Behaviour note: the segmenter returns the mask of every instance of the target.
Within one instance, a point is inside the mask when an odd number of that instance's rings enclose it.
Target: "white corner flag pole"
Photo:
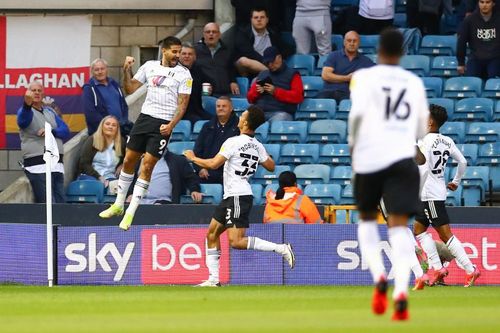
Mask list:
[[[46,163],[46,223],[47,245],[47,268],[48,286],[53,287],[53,234],[52,211],[52,164],[55,156],[59,160],[59,154],[56,141],[52,133],[52,126],[47,122],[45,122],[45,149],[43,157]]]

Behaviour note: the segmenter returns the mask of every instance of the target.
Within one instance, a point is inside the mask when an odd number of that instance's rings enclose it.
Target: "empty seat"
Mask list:
[[[468,143],[479,143],[494,142],[498,141],[498,137],[500,132],[500,123],[471,123],[466,133],[465,142]]]
[[[487,143],[482,145],[479,149],[477,161],[478,166],[479,165],[485,165],[489,166],[498,165],[500,161],[500,142],[494,142],[490,143]]]
[[[496,165],[497,166],[491,166],[490,169],[490,178],[492,181],[493,191],[497,192],[500,191],[500,166]]]
[[[430,70],[430,60],[428,56],[424,55],[406,55],[401,58],[400,63],[401,66],[417,75],[422,77],[428,75]]]
[[[336,101],[332,99],[305,99],[300,105],[299,109],[295,112],[295,120],[308,119],[326,119],[335,117],[336,107]]]
[[[458,121],[462,120],[467,121],[490,121],[493,116],[493,101],[488,98],[464,98],[456,102],[453,118],[454,121]]]
[[[179,141],[177,142],[170,142],[168,145],[167,149],[171,152],[178,155],[182,155],[185,150],[193,150],[195,142],[191,141]]]
[[[455,143],[464,143],[465,141],[465,123],[461,122],[447,122],[439,129],[440,133],[449,137],[452,138]]]
[[[285,164],[297,164],[316,163],[318,159],[319,155],[319,144],[284,144],[281,150],[280,157],[280,163]]]
[[[322,145],[320,149],[320,153],[318,161],[319,163],[339,165],[350,165],[351,161],[350,152],[348,144],[325,144],[327,145]]]
[[[267,140],[269,143],[276,142],[293,142],[300,143],[305,142],[307,134],[307,122],[303,121],[274,121],[271,125]]]
[[[500,100],[498,101],[497,101],[493,116],[493,121],[499,121],[500,119]]]
[[[483,90],[482,97],[496,98],[500,98],[500,78],[491,78],[486,81],[485,85]]]
[[[262,143],[265,143],[267,140],[270,124],[269,126],[269,122],[266,122],[259,126],[255,132],[255,138]]]
[[[315,204],[322,205],[330,205],[339,204],[341,195],[340,196],[341,191],[341,187],[336,184],[308,184],[304,190],[304,194],[308,196]]]
[[[315,62],[315,58],[311,55],[298,54],[294,54],[287,59],[286,62],[289,67],[296,70],[303,76],[312,75],[314,74]]]
[[[201,184],[200,187],[201,187],[202,199],[201,203],[206,204],[218,204],[222,201],[223,193],[223,188],[221,184]],[[180,204],[195,204],[191,196],[192,195],[181,195],[180,200]]]
[[[248,107],[250,104],[247,99],[248,98],[231,98],[233,106],[233,110],[239,115],[245,111],[246,111]]]
[[[216,104],[217,98],[216,98],[212,96],[202,96],[202,106],[204,110],[212,115],[215,115],[216,113]]]
[[[453,77],[448,79],[447,79],[444,85],[443,97],[452,98],[479,97],[481,94],[482,79],[475,77]]]
[[[423,81],[426,92],[428,98],[436,98],[441,97],[443,88],[443,82],[441,78],[437,77],[422,77],[422,81]]]
[[[261,184],[251,184],[251,186],[253,197],[253,204],[255,205],[259,205],[263,203],[262,197],[262,193],[263,189]]]
[[[316,184],[327,184],[329,181],[330,167],[326,165],[318,164],[308,164],[306,165],[299,165],[295,167],[294,172],[297,178],[297,183],[301,185]]]
[[[246,98],[249,88],[249,81],[247,77],[236,77],[236,81],[239,87],[240,91],[240,96],[243,96],[241,97]]]
[[[472,166],[467,168],[464,175],[462,179],[462,183],[464,190],[464,196],[466,192],[470,194],[479,190],[480,196],[480,200],[483,201],[485,200],[485,193],[488,188],[489,172],[489,168],[486,166]],[[479,204],[475,200],[469,201],[464,197],[464,205],[473,205],[475,206]],[[476,196],[471,196],[474,198]],[[454,174],[454,172],[451,173]]]
[[[319,76],[302,76],[302,80],[304,92],[304,97],[307,98],[315,98],[319,91],[323,90],[323,83],[324,85],[323,79]]]
[[[359,52],[363,54],[376,54],[376,50],[378,45],[379,39],[379,35],[360,35],[360,45],[358,51]]]
[[[343,186],[352,184],[351,183],[352,177],[353,176],[352,171],[352,167],[350,166],[336,166],[332,168],[331,178],[331,182],[335,184],[338,184]]]
[[[95,180],[77,180],[70,183],[67,189],[66,196],[66,201],[69,203],[100,203],[103,201],[105,185],[101,181]]]
[[[314,75],[317,76],[321,76],[323,67],[326,60],[328,56],[328,54],[320,56],[319,57],[314,71]],[[332,41],[332,46],[334,45]],[[333,36],[332,39],[333,41]]]
[[[265,185],[274,184],[278,184],[278,180],[279,174],[280,174],[285,171],[289,171],[291,170],[290,166],[284,165],[276,165],[274,171],[272,172],[265,169],[261,167],[258,168],[256,172],[252,178],[254,183]]]
[[[463,190],[461,186],[460,186],[454,191],[448,190],[445,204],[449,206],[462,206],[462,194]]]
[[[427,35],[422,38],[421,45],[419,50],[419,54],[428,55],[435,55],[451,56],[456,55],[456,46],[457,40],[456,36]]]
[[[334,120],[318,120],[311,123],[309,131],[307,138],[307,142],[312,143],[345,143],[346,141],[347,126],[345,121],[339,120]]]
[[[336,45],[335,46],[335,50],[342,50],[343,48],[343,36],[339,34],[332,34],[331,39],[332,46]]]
[[[454,110],[454,102],[452,99],[446,98],[429,98],[428,101],[429,104],[435,104],[441,106],[445,108],[450,119],[453,114]]]
[[[466,158],[468,166],[472,166],[476,165],[477,160],[478,156],[478,145],[476,144],[456,144],[457,147],[464,156]],[[457,161],[453,160],[451,161],[452,165],[457,165]]]
[[[430,71],[430,75],[433,76],[450,77],[454,77],[458,75],[457,69],[458,65],[458,61],[455,56],[438,56],[433,59]]]
[[[173,130],[170,139],[172,141],[186,141],[190,140],[191,134],[191,122],[187,120],[180,120],[176,125]]]
[[[279,164],[280,157],[281,145],[279,144],[265,144],[263,145],[267,152],[269,154],[276,164]]]
[[[345,120],[347,120],[349,115],[350,110],[352,105],[352,103],[350,99],[343,99],[345,100],[341,100],[341,102],[339,104],[338,110],[336,114],[336,119]]]
[[[193,126],[193,127],[191,135],[191,140],[196,140],[204,125],[204,124],[208,122],[208,120],[197,120]]]
[[[343,205],[351,205],[355,204],[355,201],[353,193],[353,188],[351,184],[349,184],[343,187],[341,195],[341,200],[340,204]]]

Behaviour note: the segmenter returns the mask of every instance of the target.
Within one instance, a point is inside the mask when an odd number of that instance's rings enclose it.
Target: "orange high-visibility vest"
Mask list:
[[[319,223],[323,222],[316,206],[308,196],[302,194],[302,191],[296,187],[285,187],[285,196],[281,199],[275,199],[275,193],[269,190],[266,196],[267,201],[264,214],[264,223],[291,223],[300,224],[304,223],[308,224]]]

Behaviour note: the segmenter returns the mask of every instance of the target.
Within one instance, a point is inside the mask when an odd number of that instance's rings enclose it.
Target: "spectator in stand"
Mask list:
[[[311,37],[314,37],[319,55],[325,55],[331,52],[332,48],[331,40],[332,28],[332,23],[330,13],[331,0],[297,0],[295,16],[293,23],[293,34],[296,44],[296,52],[299,54],[308,54],[312,52],[312,48]]]
[[[358,33],[364,35],[377,35],[386,27],[392,26],[394,17],[395,7],[395,0],[391,1],[379,0],[359,0],[359,25]]]
[[[478,0],[479,9],[472,14],[466,17],[460,29],[457,40],[457,52],[458,66],[457,70],[460,75],[474,76],[482,78],[483,80],[500,76],[500,37],[495,33],[500,31],[500,14],[493,10],[495,3],[493,0]],[[471,49],[466,66],[465,61],[467,46]]]
[[[52,165],[52,199],[54,203],[64,203],[65,199],[64,188],[63,141],[69,137],[70,133],[68,127],[52,108],[43,104],[44,90],[43,85],[38,81],[33,81],[29,85],[24,97],[24,102],[21,108],[17,112],[17,123],[20,129],[21,149],[23,157],[24,171],[31,184],[36,203],[42,203],[46,202],[45,162],[43,158],[45,147],[45,122],[48,122],[52,128],[52,134],[55,138],[60,156],[58,163]]]
[[[440,34],[440,24],[442,15],[444,10],[446,15],[451,15],[453,11],[451,0],[407,0],[406,7],[406,11],[408,26],[410,28],[417,28],[421,31],[422,35],[436,35]]]
[[[266,204],[264,214],[264,223],[284,223],[305,224],[324,223],[314,202],[297,187],[296,176],[292,171],[284,171],[279,176],[279,187],[275,194],[270,190],[266,195]]]
[[[112,78],[108,76],[108,64],[104,59],[98,58],[91,63],[91,72],[92,76],[89,81],[83,87],[83,102],[86,122],[89,135],[92,135],[97,129],[102,119],[109,115],[115,116],[119,121],[121,128],[121,134],[125,136],[129,134],[133,124],[128,119],[128,106],[125,100],[124,95],[118,83]]]
[[[238,126],[239,118],[233,110],[232,102],[230,98],[226,96],[221,96],[216,103],[216,115],[209,122],[205,123],[197,139],[193,150],[196,156],[206,159],[212,158],[216,156],[224,142],[230,137],[236,136],[240,134]],[[223,171],[224,167],[222,166],[217,169],[211,170],[199,167],[195,163],[194,167],[197,172],[202,183],[217,183],[222,184]]]
[[[202,196],[199,179],[193,169],[184,156],[178,155],[167,151],[163,157],[156,163],[152,173],[151,182],[147,195],[142,199],[141,204],[179,204],[181,195],[186,194],[188,189],[195,204],[201,202]]]
[[[211,114],[204,110],[202,104],[202,84],[210,81],[204,75],[200,68],[196,63],[196,52],[193,46],[190,43],[186,42],[182,45],[179,61],[182,65],[188,68],[191,74],[193,80],[191,93],[186,112],[182,119],[190,121],[193,125],[197,120],[207,120],[211,118]]]
[[[250,103],[255,104],[264,110],[266,119],[268,121],[292,120],[298,105],[304,100],[303,84],[300,74],[286,65],[279,50],[275,47],[271,46],[264,51],[263,62],[268,69],[260,73],[250,87],[247,98]]]
[[[82,180],[88,179],[101,181],[107,189],[111,181],[117,180],[121,171],[126,145],[125,139],[121,136],[119,123],[117,118],[111,115],[103,118],[100,123],[95,133],[87,138],[80,152],[79,171],[80,175],[78,178]]]
[[[356,70],[373,66],[374,64],[372,60],[358,52],[360,42],[360,38],[358,33],[354,31],[348,31],[344,37],[344,49],[331,52],[325,62],[322,71],[322,78],[324,81],[324,87],[322,91],[318,93],[317,98],[331,98],[339,102],[344,99],[349,99],[350,96],[349,85],[352,75]]]
[[[244,28],[248,26],[250,22],[251,15],[254,8],[260,8],[266,11],[267,15],[269,19],[269,25],[274,31],[279,32],[281,31],[281,27],[283,23],[285,0],[255,0],[251,1],[245,0],[231,0],[231,3],[235,10],[235,23],[238,28]]]
[[[212,94],[215,96],[227,95],[231,94],[236,95],[240,94],[239,88],[236,82],[236,69],[234,65],[235,60],[233,51],[224,44],[220,39],[221,36],[218,24],[211,22],[204,26],[202,39],[195,45],[197,59],[196,61],[205,76],[210,79],[210,83],[212,87]]]

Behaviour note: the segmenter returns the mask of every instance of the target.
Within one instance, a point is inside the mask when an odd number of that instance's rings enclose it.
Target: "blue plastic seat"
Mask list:
[[[212,115],[215,115],[216,113],[216,104],[217,98],[216,98],[212,96],[202,96],[202,106],[204,110]]]
[[[488,98],[464,98],[456,102],[453,118],[454,121],[490,121],[493,117],[493,101]]]
[[[422,38],[421,45],[419,50],[419,54],[426,55],[430,55],[439,56],[437,55],[451,56],[456,55],[456,51],[457,37],[452,35],[451,36],[431,35],[427,35]]]
[[[463,193],[462,195],[463,190],[461,186],[460,186],[454,191],[448,190],[445,204],[449,206],[462,206],[462,199]]]
[[[454,102],[452,99],[446,98],[428,98],[428,103],[431,104],[435,104],[444,107],[446,110],[449,118],[451,118],[453,114],[454,110]]]
[[[302,80],[304,92],[304,97],[307,98],[314,98],[323,88],[324,81],[323,80],[320,76],[302,76]]]
[[[270,190],[271,191],[275,194],[279,187],[279,184],[277,183],[273,183],[275,184],[262,185],[265,186],[263,191],[262,194],[262,203],[265,204],[266,204],[267,200],[267,194]]]
[[[341,189],[339,185],[333,184],[308,184],[304,190],[304,194],[308,196],[315,204],[322,205],[330,205],[339,204],[341,195]]]
[[[336,120],[326,119],[324,120],[318,120],[311,123],[307,138],[307,143],[346,143],[347,127],[346,122],[341,120]]]
[[[295,112],[295,120],[301,120],[305,119],[309,120],[334,118],[336,110],[336,101],[333,99],[314,99],[306,98],[300,105],[299,109]]]
[[[433,59],[430,71],[430,76],[450,77],[454,77],[458,75],[457,69],[458,65],[458,59],[454,56],[437,56]]]
[[[269,126],[269,122],[266,122],[259,126],[255,132],[255,137],[259,142],[263,143],[267,142],[268,135],[270,124]]]
[[[343,205],[351,205],[355,204],[355,201],[353,193],[353,188],[351,184],[348,184],[342,189],[341,200],[340,204]]]
[[[492,186],[493,191],[497,192],[500,191],[500,166],[496,165],[497,166],[491,166],[490,169],[490,178],[492,181]]]
[[[349,115],[350,110],[352,105],[352,103],[350,99],[343,99],[345,100],[341,100],[341,101],[339,104],[338,110],[335,118],[341,120],[347,120]]]
[[[470,194],[475,192],[479,192],[480,196],[480,201],[485,201],[485,194],[488,188],[489,172],[489,168],[486,166],[473,166],[467,168],[463,177],[462,180],[464,199],[464,204],[467,206],[471,205],[475,206],[479,205],[479,202],[473,200],[469,200],[465,197],[466,191],[469,196]],[[473,197],[476,198],[475,194]],[[454,172],[451,173],[454,174]]]
[[[493,123],[471,123],[466,133],[465,142],[468,143],[478,143],[497,142],[499,138],[500,128],[500,123]]]
[[[353,175],[351,166],[336,166],[332,168],[331,177],[331,182],[335,184],[338,184],[343,186],[352,184],[351,183],[352,177]]]
[[[447,79],[444,85],[443,97],[450,98],[457,98],[476,97],[480,97],[481,93],[482,80],[477,77],[467,77],[454,77]]]
[[[424,84],[426,91],[427,97],[430,98],[437,98],[441,97],[443,88],[443,82],[441,78],[437,77],[422,77],[422,80]]]
[[[319,144],[286,144],[282,146],[280,157],[280,163],[285,164],[297,164],[316,163],[318,159],[319,155]]]
[[[378,45],[379,39],[379,35],[360,35],[360,46],[358,50],[361,54],[377,54],[376,50]]]
[[[66,196],[66,202],[71,203],[99,203],[103,202],[104,192],[105,187],[101,181],[95,180],[77,180],[70,183],[67,189]]]
[[[377,64],[378,62],[378,55],[376,54],[365,54],[366,57],[370,59],[373,63]]]
[[[242,96],[242,98],[246,98],[249,88],[249,81],[247,77],[236,77],[236,81],[239,87],[240,91],[240,96]]]
[[[393,26],[400,28],[406,28],[407,26],[407,17],[406,13],[400,12],[394,13]]]
[[[482,97],[496,98],[500,98],[500,78],[491,78],[486,81],[485,85],[483,90]]]
[[[319,160],[318,158],[318,163],[328,164],[330,163],[336,165],[350,165],[351,161],[350,152],[348,144],[327,144],[321,146],[320,151]]]
[[[477,160],[478,156],[478,145],[476,144],[456,144],[457,147],[467,160],[467,164],[468,166],[472,166],[476,165]],[[453,165],[457,165],[456,161],[452,159],[451,164]]]
[[[430,70],[430,61],[429,56],[423,55],[406,55],[401,58],[400,63],[401,66],[406,69],[421,77],[428,75]]]
[[[167,149],[171,152],[178,155],[182,155],[185,150],[193,150],[195,143],[194,141],[178,141],[176,142],[170,142],[168,145]]]
[[[247,109],[250,104],[247,99],[248,98],[241,97],[243,98],[231,98],[233,106],[233,109],[239,117],[242,113],[247,110]]]
[[[328,56],[329,55],[321,55],[323,56],[319,56],[314,72],[314,75],[317,76],[321,76],[323,67],[326,60]],[[332,42],[332,46],[334,45]],[[333,41],[333,36],[332,39]]]
[[[176,125],[173,130],[170,139],[172,141],[185,141],[190,140],[191,132],[191,122],[187,120],[180,120]]]
[[[452,138],[455,143],[464,143],[465,141],[465,123],[463,122],[445,122],[440,129],[440,133],[449,137]]]
[[[279,164],[280,162],[280,157],[281,145],[279,144],[263,144],[263,145],[267,152],[269,154],[276,164]]]
[[[303,76],[314,75],[315,61],[314,56],[310,55],[298,54],[294,54],[287,59],[286,62],[289,67],[296,70]]]
[[[204,125],[204,124],[208,122],[208,120],[197,120],[193,126],[193,127],[191,135],[191,140],[196,141],[196,140]]]
[[[291,170],[290,166],[286,165],[276,165],[275,168],[274,172],[268,171],[262,167],[259,167],[256,172],[252,178],[254,183],[265,185],[274,184],[278,184],[278,180],[279,174],[280,174],[285,171],[291,171]]]
[[[493,142],[491,143],[487,143],[480,146],[478,154],[477,163],[478,165],[495,166],[500,163],[500,142]]]
[[[269,143],[278,142],[284,143],[288,142],[292,142],[301,143],[305,142],[307,134],[307,122],[303,121],[274,121],[271,125],[267,140]]]
[[[493,121],[499,121],[500,119],[500,100],[498,101],[497,101],[493,116]]]
[[[325,184],[329,183],[330,166],[319,164],[302,164],[304,165],[299,165],[295,167],[294,172],[297,178],[297,183],[301,185],[318,184]]]
[[[263,203],[262,198],[262,193],[263,189],[261,184],[251,184],[251,186],[253,197],[253,204],[255,205],[259,205]]]
[[[343,48],[343,36],[339,34],[332,34],[331,37],[332,49],[334,45],[335,46],[335,50],[342,50]]]
[[[223,193],[223,188],[221,184],[200,184],[202,196],[202,200],[201,203],[206,204],[218,204],[222,201]],[[180,204],[195,204],[191,197],[191,195],[185,195],[181,195],[180,200]]]

